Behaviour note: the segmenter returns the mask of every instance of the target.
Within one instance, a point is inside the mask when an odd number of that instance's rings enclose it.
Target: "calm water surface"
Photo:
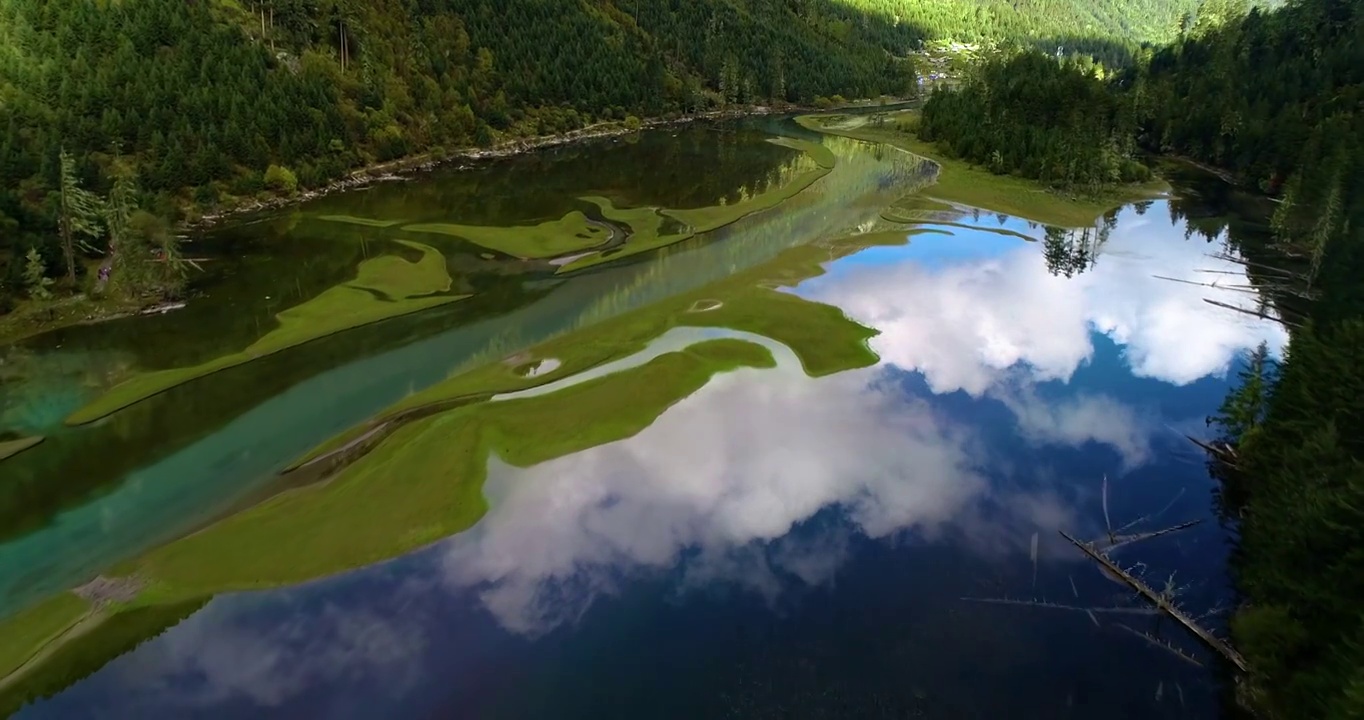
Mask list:
[[[475,527],[415,553],[300,586],[216,596],[169,628],[50,698],[26,706],[20,718],[266,717],[685,718],[1222,718],[1221,672],[1215,659],[1185,635],[1143,613],[1124,586],[1100,573],[1056,533],[1103,536],[1105,477],[1109,524],[1136,532],[1202,519],[1199,527],[1114,551],[1160,587],[1170,577],[1196,615],[1227,604],[1226,537],[1212,515],[1212,481],[1184,434],[1202,435],[1240,357],[1263,341],[1277,350],[1287,340],[1279,327],[1204,304],[1206,296],[1248,306],[1246,295],[1173,282],[1154,275],[1204,282],[1240,267],[1214,257],[1226,239],[1211,211],[1192,219],[1186,198],[1126,207],[1089,232],[1050,231],[1019,219],[963,210],[937,233],[858,251],[785,291],[832,306],[879,333],[871,342],[878,365],[812,380],[787,348],[768,340],[778,366],[720,374],[635,436],[521,470],[493,460],[485,490],[491,510]],[[55,496],[0,548],[0,595],[9,614],[186,531],[258,489],[299,453],[446,376],[770,261],[785,249],[862,230],[884,230],[878,210],[931,178],[932,169],[897,151],[826,138],[841,162],[832,174],[778,209],[639,261],[563,281],[480,266],[475,251],[450,255],[479,299],[314,343],[177,389],[91,428],[59,431],[51,420],[29,420],[57,437],[18,459],[28,479],[94,462],[71,457],[125,443],[127,457],[71,495]],[[630,204],[703,205],[774,176],[790,156],[755,137],[789,125],[752,124],[644,135],[639,145],[570,152],[329,199],[322,212],[430,218],[475,214],[474,192],[497,197],[477,222],[527,222],[567,212],[578,195],[607,192]],[[115,342],[101,328],[35,342],[30,352],[67,361],[67,378],[120,362],[142,367],[179,364],[187,349],[157,353]],[[223,246],[249,242],[253,227],[294,249],[321,242],[306,216],[224,231]],[[183,432],[147,440],[157,417],[196,417]],[[671,348],[729,332],[694,330],[665,337]],[[1202,667],[1150,643],[1140,632],[1166,638]],[[652,185],[639,179],[647,162],[666,169]],[[586,170],[595,156],[631,171]],[[731,182],[699,179],[712,161]],[[353,242],[338,268],[370,251]]]

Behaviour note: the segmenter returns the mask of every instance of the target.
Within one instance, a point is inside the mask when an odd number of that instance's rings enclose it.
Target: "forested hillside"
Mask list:
[[[1288,264],[1295,282],[1314,295],[1281,366],[1259,354],[1215,421],[1234,450],[1228,455],[1222,497],[1240,541],[1232,569],[1244,602],[1232,621],[1233,639],[1253,668],[1250,679],[1239,686],[1243,702],[1269,718],[1364,718],[1364,417],[1364,121],[1364,0],[1293,0],[1272,12],[1218,0],[1184,23],[1176,41],[1106,79],[1097,69],[1028,53],[986,64],[957,91],[937,93],[924,108],[920,132],[959,155],[1002,172],[1021,174],[1064,187],[1118,181],[1110,155],[1125,162],[1128,148],[1138,144],[1153,152],[1180,155],[1226,172],[1239,183],[1278,197],[1273,223],[1277,248],[1257,250],[1255,272],[1280,285],[1288,275],[1267,266]]]
[[[1157,54],[1131,89],[1140,99],[1148,142],[1232,170],[1242,181],[1282,196],[1274,221],[1277,238],[1305,269],[1306,280],[1317,293],[1281,367],[1260,363],[1225,408],[1221,426],[1237,449],[1224,494],[1241,535],[1233,570],[1246,603],[1233,621],[1234,638],[1256,671],[1246,690],[1249,702],[1272,718],[1364,718],[1364,464],[1364,190],[1364,7],[1364,0],[1298,0],[1277,13],[1254,12]],[[1168,104],[1175,97],[1200,97],[1204,102]]]
[[[1134,158],[1134,118],[1129,105],[1089,68],[1072,61],[1058,63],[1051,57],[1035,52],[1023,52],[1010,57],[987,60],[955,90],[935,92],[924,106],[918,133],[925,140],[939,143],[953,154],[1001,174],[1015,174],[1039,180],[1057,188],[1095,192],[1115,184],[1148,180],[1151,172]]]
[[[132,0],[115,4],[85,0],[0,0],[0,284],[0,311],[17,297],[46,294],[41,275],[66,276],[68,248],[80,256],[70,289],[85,284],[85,263],[104,254],[110,234],[95,200],[108,193],[120,171],[136,188],[134,202],[155,217],[173,217],[189,206],[207,209],[239,197],[318,186],[357,166],[433,150],[491,143],[500,138],[566,131],[598,120],[694,111],[732,103],[783,101],[807,103],[819,96],[907,94],[916,86],[909,54],[926,39],[1012,37],[1042,44],[1111,51],[1171,32],[1193,0],[1039,0],[1007,3],[982,0],[488,0]],[[82,215],[65,217],[83,190],[95,193]],[[72,159],[63,190],[60,154],[64,148]]]

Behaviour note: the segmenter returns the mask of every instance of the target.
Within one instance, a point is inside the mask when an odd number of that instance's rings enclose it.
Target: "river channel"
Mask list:
[[[1231,598],[1212,482],[1196,446],[1246,355],[1263,343],[1278,354],[1288,339],[1280,326],[1206,301],[1254,309],[1237,242],[1259,231],[1251,204],[1207,178],[1175,176],[1171,195],[1117,208],[1086,228],[1060,228],[962,205],[925,202],[916,222],[886,209],[931,195],[937,165],[891,147],[812,132],[783,117],[664,128],[381,184],[195,234],[186,253],[201,259],[183,310],[51,332],[0,351],[0,435],[44,439],[0,464],[0,711],[26,718],[254,717],[687,718],[1223,718],[1225,672],[1217,658],[1079,553],[1058,531],[1087,540],[1200,524],[1110,551],[1218,629]]]

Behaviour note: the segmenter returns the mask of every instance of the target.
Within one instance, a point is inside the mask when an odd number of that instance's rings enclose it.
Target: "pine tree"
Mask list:
[[[47,300],[51,298],[51,293],[48,287],[53,283],[52,279],[46,276],[45,265],[36,248],[30,248],[25,256],[24,279],[25,286],[30,297],[36,300]]]
[[[97,238],[102,230],[99,225],[100,205],[98,197],[81,187],[76,176],[74,160],[64,149],[60,153],[59,230],[64,258],[67,268],[67,282],[74,286],[76,279],[76,255],[78,248],[88,250],[95,249],[84,238]]]

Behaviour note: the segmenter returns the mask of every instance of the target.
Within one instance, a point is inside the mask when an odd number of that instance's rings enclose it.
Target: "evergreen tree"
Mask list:
[[[94,194],[82,188],[76,176],[74,159],[63,149],[60,153],[60,172],[58,220],[62,250],[66,265],[68,283],[74,285],[76,278],[76,254],[78,249],[93,250],[86,238],[97,238],[102,230],[99,225],[100,207],[98,199]]]

